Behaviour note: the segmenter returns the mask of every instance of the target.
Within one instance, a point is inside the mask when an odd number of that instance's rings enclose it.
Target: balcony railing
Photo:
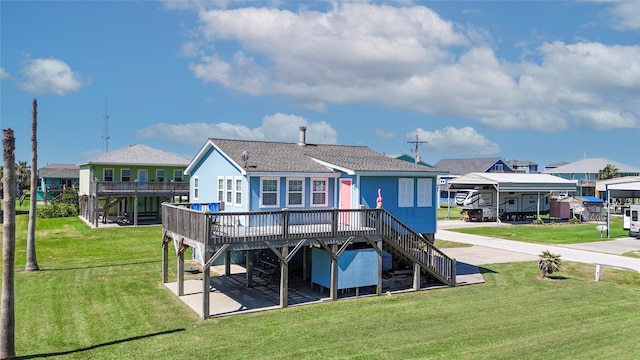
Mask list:
[[[176,194],[188,195],[189,191],[189,182],[175,182],[171,181],[165,182],[148,182],[126,181],[117,182],[103,181],[95,181],[90,183],[90,190],[91,194],[101,195],[102,194],[133,194],[138,193],[147,194],[151,193]]]
[[[410,259],[419,263],[433,275],[445,283],[455,285],[455,260],[448,257],[418,234],[383,209],[346,209],[292,210],[249,212],[213,212],[189,209],[190,204],[172,204],[164,203],[162,207],[162,217],[163,231],[167,231],[184,240],[192,242],[212,251],[224,245],[232,245],[253,246],[257,243],[267,244],[308,239],[333,239],[339,242],[348,237],[371,236],[380,236]],[[208,206],[200,206],[201,209],[208,209]]]

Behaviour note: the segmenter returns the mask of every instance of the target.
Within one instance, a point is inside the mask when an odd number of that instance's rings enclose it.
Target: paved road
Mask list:
[[[617,255],[628,251],[640,250],[640,240],[630,239],[611,240],[596,243],[555,246],[528,243],[460,233],[439,228],[436,234],[437,239],[453,241],[475,245],[471,248],[445,249],[448,255],[465,262],[476,265],[502,262],[535,260],[542,251],[548,250],[556,254],[560,254],[563,260],[593,264],[597,264],[640,272],[640,259],[633,258]],[[508,260],[512,258],[521,258],[523,260]],[[501,250],[501,252],[492,252],[493,249]]]

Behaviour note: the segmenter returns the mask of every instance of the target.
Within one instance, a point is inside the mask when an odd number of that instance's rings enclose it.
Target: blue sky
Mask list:
[[[297,142],[299,126],[306,125],[308,142],[364,145],[388,154],[412,153],[414,137],[427,142],[418,148],[422,159],[432,164],[443,158],[490,157],[534,161],[542,167],[551,163],[599,157],[640,168],[638,141],[640,134],[640,2],[578,1],[449,1],[329,2],[291,1],[0,1],[0,127],[15,129],[17,160],[30,161],[31,99],[38,98],[39,168],[49,163],[80,163],[104,153],[104,115],[108,111],[108,148],[112,151],[138,142],[191,158],[209,137]]]

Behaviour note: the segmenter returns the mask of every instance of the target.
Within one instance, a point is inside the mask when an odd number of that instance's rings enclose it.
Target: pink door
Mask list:
[[[351,189],[352,183],[351,179],[340,179],[340,190],[339,209],[351,209]],[[340,219],[341,223],[346,224],[350,223],[350,212],[341,212]]]

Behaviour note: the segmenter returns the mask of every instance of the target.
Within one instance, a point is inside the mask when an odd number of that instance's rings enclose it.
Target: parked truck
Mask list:
[[[503,192],[499,193],[498,206],[496,203],[496,191],[491,189],[473,189],[475,190],[458,191],[455,198],[456,204],[462,211],[467,213],[469,221],[496,221],[497,211],[501,220],[522,220],[529,216],[548,214],[550,206],[548,194],[525,192]]]
[[[630,213],[629,232],[629,236],[638,238],[639,236],[640,238],[640,221],[639,217],[640,211],[640,204],[634,204],[629,207]]]

